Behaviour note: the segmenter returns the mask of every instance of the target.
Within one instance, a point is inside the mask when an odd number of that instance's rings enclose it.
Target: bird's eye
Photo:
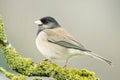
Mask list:
[[[47,19],[46,22],[47,23],[48,23]]]
[[[46,20],[44,20],[43,23],[46,24],[49,22]]]

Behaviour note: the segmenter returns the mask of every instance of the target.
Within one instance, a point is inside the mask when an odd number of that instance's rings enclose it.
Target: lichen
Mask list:
[[[3,24],[1,16],[0,17],[0,40],[7,40],[7,38],[5,32],[3,28],[4,24]]]
[[[20,74],[17,76],[12,73],[9,72],[4,69],[5,68],[0,67],[0,72],[1,72],[8,78],[12,80],[26,80],[27,77],[24,75]]]
[[[46,61],[42,61],[39,63],[34,63],[32,59],[30,58],[25,58],[20,55],[19,54],[18,52],[12,45],[8,47],[9,43],[8,43],[5,45],[4,46],[5,42],[4,43],[5,39],[7,42],[7,38],[5,34],[4,27],[1,17],[0,19],[0,47],[1,49],[5,59],[10,68],[19,73],[23,75],[19,77],[19,78],[14,75],[15,74],[10,73],[5,77],[7,77],[12,80],[25,80],[25,76],[39,76],[52,77],[56,80],[98,80],[98,78],[96,78],[94,72],[89,71],[85,69],[79,70],[80,69],[71,68],[67,69],[63,67],[57,65],[53,63]],[[4,72],[3,74],[7,74],[9,72],[5,71]],[[11,77],[12,75],[12,79]]]

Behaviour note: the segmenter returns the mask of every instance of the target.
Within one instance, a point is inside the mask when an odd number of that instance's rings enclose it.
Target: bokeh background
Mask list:
[[[41,18],[45,16],[51,16],[55,18],[64,28],[79,40],[86,48],[91,50],[102,56],[106,57],[107,58],[113,62],[114,67],[112,67],[102,62],[95,59],[90,58],[81,56],[82,57],[76,57],[72,58],[69,62],[68,67],[71,67],[81,69],[86,68],[90,70],[95,72],[97,77],[98,77],[102,80],[119,80],[120,72],[120,0],[0,0],[0,15],[2,15],[4,24],[5,24],[5,29],[9,42],[19,51],[22,56],[32,58],[36,63],[45,58],[39,53],[39,52],[36,47],[35,43],[36,33],[38,27],[34,23],[34,21]],[[0,66],[1,66],[9,70],[6,63],[5,62],[4,58],[2,57],[2,53],[0,53]],[[64,61],[54,61],[58,64],[62,66],[64,63]],[[0,75],[0,80],[7,80],[1,73]]]

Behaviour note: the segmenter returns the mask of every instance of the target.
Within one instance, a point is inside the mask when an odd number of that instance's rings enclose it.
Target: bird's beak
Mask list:
[[[36,24],[40,26],[43,24],[40,20],[38,20],[34,22]]]

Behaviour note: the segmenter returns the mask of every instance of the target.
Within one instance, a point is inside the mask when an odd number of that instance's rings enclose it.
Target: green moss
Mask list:
[[[4,24],[3,24],[1,16],[0,17],[0,40],[7,40],[4,29],[3,28]]]
[[[9,43],[6,44],[8,45],[3,45],[6,43],[3,41],[7,40],[4,30],[4,28],[1,18],[0,19],[0,47],[8,64],[10,68],[19,73],[23,75],[19,77],[19,78],[14,75],[15,74],[10,73],[9,76],[6,76],[12,80],[25,80],[25,77],[23,76],[39,76],[52,77],[56,79],[54,80],[98,80],[98,78],[96,78],[94,72],[89,71],[85,69],[80,70],[73,68],[67,69],[59,66],[53,63],[52,63],[45,61],[41,61],[41,62],[37,64],[33,62],[33,60],[29,58],[25,58],[19,55],[19,54],[13,46],[9,46],[8,48]],[[4,74],[7,74],[7,72],[6,70]],[[12,75],[12,79],[11,77]]]
[[[17,76],[7,71],[1,67],[0,68],[0,72],[1,72],[8,78],[12,80],[26,80],[27,77],[24,75],[20,74]]]
[[[32,80],[41,80],[43,79],[35,78]]]

